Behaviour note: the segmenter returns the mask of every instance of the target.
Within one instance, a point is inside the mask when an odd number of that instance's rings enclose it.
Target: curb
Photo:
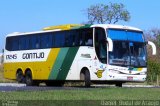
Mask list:
[[[13,83],[0,83],[0,86],[5,86],[18,87],[25,87],[27,85],[25,84]]]

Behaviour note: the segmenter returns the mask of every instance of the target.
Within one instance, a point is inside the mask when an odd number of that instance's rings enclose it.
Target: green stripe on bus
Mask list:
[[[57,76],[61,68],[63,62],[65,58],[67,53],[68,53],[69,48],[61,48],[59,53],[56,59],[55,63],[52,68],[51,75],[50,73],[49,79],[56,79]]]
[[[65,80],[67,76],[71,66],[76,55],[79,48],[80,47],[71,47],[70,49],[69,47],[68,53],[67,53],[65,58],[61,67],[61,71],[58,73],[57,80]]]

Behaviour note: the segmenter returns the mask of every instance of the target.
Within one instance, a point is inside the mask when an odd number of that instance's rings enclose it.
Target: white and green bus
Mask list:
[[[19,83],[24,82],[28,85],[37,85],[41,82],[44,82],[48,85],[62,85],[66,81],[83,81],[86,87],[91,86],[91,83],[112,83],[117,85],[115,86],[122,86],[122,83],[129,82],[145,82],[147,74],[147,61],[146,44],[150,44],[153,49],[153,54],[156,54],[156,49],[155,45],[151,42],[146,42],[144,38],[142,30],[133,27],[118,25],[101,24],[93,25],[84,25],[68,24],[70,25],[65,25],[46,27],[43,31],[22,33],[13,33],[6,36],[6,40],[4,52],[4,77],[8,79],[16,79]]]

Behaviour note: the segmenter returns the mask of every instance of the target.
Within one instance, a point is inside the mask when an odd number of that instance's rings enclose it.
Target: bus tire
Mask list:
[[[33,85],[32,74],[30,70],[28,70],[25,74],[25,81],[27,86],[32,86]]]
[[[24,78],[22,70],[18,70],[16,74],[16,79],[18,83],[23,83],[24,82]]]
[[[91,83],[89,70],[85,68],[84,68],[80,74],[80,80],[84,82],[84,86],[86,87],[90,87]]]
[[[84,78],[85,86],[86,87],[90,87],[91,83],[90,76],[90,74],[88,70],[87,71],[86,69]]]

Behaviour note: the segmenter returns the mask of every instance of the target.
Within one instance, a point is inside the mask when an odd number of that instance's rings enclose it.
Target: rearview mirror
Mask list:
[[[147,42],[152,48],[152,55],[156,55],[156,46],[153,42],[149,41]]]

